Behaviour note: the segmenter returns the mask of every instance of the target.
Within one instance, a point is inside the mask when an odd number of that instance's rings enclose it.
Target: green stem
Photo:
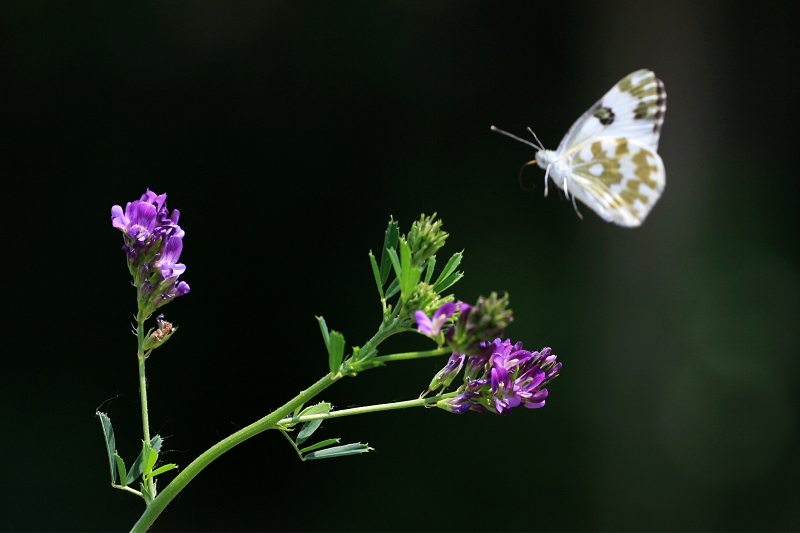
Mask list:
[[[143,349],[144,341],[144,323],[146,318],[141,310],[137,314],[137,353],[142,417],[143,431],[143,447],[149,447],[151,440],[149,426],[149,418],[147,398],[147,388],[145,370],[145,354]],[[153,494],[154,484],[151,477],[145,483],[148,494]]]
[[[440,399],[450,397],[456,393],[424,399],[413,400],[338,411],[324,415],[312,415],[295,419],[285,417],[306,403],[343,376],[329,374],[275,411],[224,439],[204,452],[178,474],[167,487],[150,502],[141,517],[133,527],[131,532],[144,532],[150,527],[165,508],[183,489],[188,483],[213,461],[232,448],[248,439],[285,421],[300,422],[316,418],[334,418],[365,413],[429,405]],[[401,320],[396,317],[391,322],[381,325],[378,331],[362,348],[362,353],[367,353],[390,336],[409,329],[401,325]],[[142,405],[145,434],[149,443],[149,428],[147,422],[147,408],[144,377],[144,358],[141,348],[144,338],[142,320],[136,332],[140,340],[140,377],[142,389]],[[451,350],[439,349],[425,352],[410,352],[374,358],[381,361],[388,361],[427,357],[446,354]]]
[[[296,409],[310,400],[329,386],[338,379],[329,374],[279,408],[263,418],[229,436],[207,450],[181,471],[163,491],[149,504],[140,518],[130,531],[135,532],[144,532],[149,528],[164,509],[180,492],[188,483],[213,461],[235,446],[264,431],[275,427],[279,421]]]
[[[452,349],[444,348],[440,348],[438,349],[425,351],[409,352],[388,355],[386,356],[378,356],[373,359],[374,361],[385,362],[413,359],[417,359],[442,355],[452,353]]]
[[[429,407],[436,404],[438,401],[456,396],[459,392],[452,392],[441,395],[405,401],[371,405],[357,408],[346,409],[324,413],[295,417],[291,417],[280,420],[277,424],[284,425],[294,425],[301,423],[317,420],[323,420],[363,414],[367,413],[378,412],[415,407]]]

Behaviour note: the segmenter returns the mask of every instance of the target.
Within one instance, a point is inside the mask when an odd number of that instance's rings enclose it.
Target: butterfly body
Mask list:
[[[557,187],[584,203],[605,220],[626,227],[640,226],[662,193],[665,185],[665,174],[663,162],[657,152],[659,138],[666,107],[666,93],[662,82],[649,70],[639,70],[625,77],[574,123],[556,150],[547,150],[538,145],[535,159],[527,164],[535,163],[546,171],[545,180],[549,177]],[[493,129],[523,142],[527,141],[492,127]]]

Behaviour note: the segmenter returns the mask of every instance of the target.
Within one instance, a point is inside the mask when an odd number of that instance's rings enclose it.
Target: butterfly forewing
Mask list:
[[[665,173],[663,163],[659,155],[648,146],[627,137],[594,137],[570,150],[571,173],[570,192],[600,215],[605,220],[627,227],[640,225],[660,196],[665,184]]]
[[[644,69],[633,72],[621,80],[594,105],[576,121],[562,141],[557,151],[561,154],[565,154],[588,139],[596,137],[624,137],[636,140],[640,143],[649,147],[652,151],[656,151],[666,108],[666,94],[663,84],[652,71]]]

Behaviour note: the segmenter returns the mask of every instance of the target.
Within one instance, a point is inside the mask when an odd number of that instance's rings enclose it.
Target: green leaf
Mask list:
[[[331,373],[335,374],[339,371],[344,355],[344,338],[341,333],[334,331],[329,331],[326,323],[323,317],[316,317],[319,323],[321,332],[329,355],[329,368]]]
[[[150,492],[148,485],[142,482],[141,487],[141,491],[146,501],[149,502],[153,500],[154,498],[154,494]]]
[[[377,263],[375,257],[372,253],[372,251],[369,252],[369,257],[374,277],[379,294],[382,300],[385,298],[383,290],[383,283],[381,280],[381,274]]]
[[[372,449],[367,444],[355,443],[346,445],[333,447],[311,453],[305,456],[305,459],[310,460],[323,459],[366,453]]]
[[[434,284],[434,290],[439,293],[442,289],[439,288],[444,280],[449,278],[456,269],[460,263],[463,257],[463,252],[456,252],[450,259],[445,266],[443,270],[439,275],[436,282]]]
[[[144,481],[152,477],[152,471],[158,459],[159,455],[156,451],[149,447],[146,447],[146,459],[144,460],[143,481]]]
[[[154,477],[162,473],[178,468],[176,464],[174,464],[170,463],[162,466],[153,471],[150,477]]]
[[[425,275],[425,284],[429,286],[435,266],[436,262],[436,256],[434,255],[428,259],[427,264]]]
[[[387,252],[395,271],[395,273],[397,280],[401,279],[402,270],[400,260],[397,253],[395,249],[388,249]]]
[[[332,444],[337,444],[342,439],[338,438],[331,438],[333,439],[328,439],[315,444],[305,448],[298,450],[302,453],[306,453],[328,446]]]
[[[311,415],[315,414],[326,413],[330,412],[331,408],[331,404],[327,402],[320,402],[320,403],[310,406],[300,412],[299,416]]]
[[[322,419],[318,420],[314,420],[309,422],[304,422],[295,440],[296,444],[300,445],[312,435],[319,427],[323,421]]]
[[[151,442],[150,444],[152,449],[159,453],[161,452],[161,448],[163,443],[163,438],[159,435],[157,435],[152,438],[151,437]]]
[[[295,440],[296,444],[300,445],[312,435],[319,427],[323,421],[322,419],[318,420],[315,420],[303,423],[303,424]],[[305,410],[301,416],[328,413],[331,409],[331,403],[323,402]]]
[[[143,463],[142,459],[145,446],[143,445],[143,449],[137,457],[132,465],[128,474],[128,482],[129,484],[142,475],[143,469]],[[158,435],[157,435],[151,439],[150,445],[148,448],[153,450],[157,453],[161,452],[161,447],[163,443],[163,439]]]
[[[387,299],[391,298],[399,292],[400,287],[399,282],[397,278],[394,278],[387,289],[385,298]]]
[[[298,416],[302,416],[311,415],[330,412],[332,405],[328,402],[321,402],[308,407],[301,411]]]
[[[123,459],[119,455],[115,453],[116,462],[119,473],[119,477],[120,481],[119,485],[123,486],[127,486],[128,482],[127,481],[127,473],[125,465]]]
[[[447,278],[436,285],[434,285],[434,292],[440,293],[446,290],[460,280],[465,275],[461,272],[455,272]]]
[[[323,317],[319,316],[315,318],[317,318],[326,348],[330,351],[329,343],[330,345],[329,331],[325,321]]]
[[[117,483],[117,472],[115,456],[116,454],[116,449],[115,438],[113,428],[109,417],[104,413],[97,411],[96,414],[100,419],[102,428],[104,434],[109,460],[112,485]]]
[[[343,359],[344,354],[345,342],[343,335],[341,333],[334,331],[330,331],[329,364],[329,369],[332,374],[336,374],[339,372]]]
[[[390,220],[385,235],[384,244],[382,249],[380,265],[380,276],[381,286],[386,283],[391,267],[387,255],[389,254],[389,250],[393,251],[396,248],[399,237],[398,223],[390,218]]]
[[[400,242],[400,265],[402,274],[400,282],[401,290],[401,298],[403,301],[410,299],[421,277],[421,272],[419,268],[411,265],[411,252],[410,248],[406,242],[402,240]]]

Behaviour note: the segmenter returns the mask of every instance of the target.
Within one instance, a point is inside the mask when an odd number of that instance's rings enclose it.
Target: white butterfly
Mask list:
[[[538,145],[492,126],[491,129],[537,148],[536,158],[525,165],[536,164],[545,170],[545,196],[547,192],[548,177],[569,196],[579,199],[605,220],[626,227],[640,226],[660,196],[665,186],[665,170],[657,149],[666,107],[666,94],[663,83],[650,70],[638,70],[625,77],[575,122],[555,151],[545,149],[530,129]]]

